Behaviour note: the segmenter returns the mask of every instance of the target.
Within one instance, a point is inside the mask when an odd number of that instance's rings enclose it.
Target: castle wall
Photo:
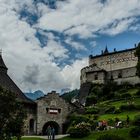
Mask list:
[[[92,57],[89,58],[89,65],[93,65],[91,64],[95,63],[101,68],[106,69],[104,70],[109,71],[114,70],[127,68],[136,66],[138,60],[137,57],[134,56],[135,49],[131,49],[129,50],[111,53],[104,55],[103,55]]]
[[[90,56],[89,59],[89,66],[86,67],[81,70],[81,75],[80,79],[81,83],[82,84],[86,82],[99,83],[104,83],[108,80],[112,79],[118,83],[119,84],[121,84],[123,82],[128,82],[132,84],[135,84],[140,82],[140,78],[137,76],[136,75],[136,67],[138,60],[138,58],[134,56],[135,51],[134,47],[133,49],[125,50],[122,51],[109,53],[101,55],[95,56]],[[92,70],[92,65],[95,65],[93,64],[97,64],[98,67],[106,71],[106,75],[105,73],[99,73],[101,72],[97,70],[97,71]],[[98,76],[98,80],[96,79],[95,78],[96,73]],[[90,72],[90,73],[88,72],[89,70]]]
[[[89,82],[96,83],[100,83],[98,84],[104,83],[105,78],[105,74],[102,72],[96,72],[92,73],[87,73],[86,76],[86,81]]]
[[[37,125],[36,127],[37,123],[36,125],[37,118],[36,114],[37,116],[36,111],[36,106],[31,107],[33,106],[27,106],[26,104],[25,108],[27,112],[27,116],[24,122],[24,134],[27,135],[31,135],[36,134],[36,129]],[[30,121],[33,120],[33,127],[31,130]]]

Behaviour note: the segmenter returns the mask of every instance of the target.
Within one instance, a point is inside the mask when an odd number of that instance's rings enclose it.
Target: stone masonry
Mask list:
[[[37,106],[37,134],[45,134],[45,130],[46,131],[48,125],[53,125],[55,128],[58,134],[62,133],[63,129],[63,125],[65,124],[67,116],[68,116],[72,109],[72,106],[59,96],[59,94],[54,91],[51,91],[53,92],[47,94],[47,95],[36,100]]]

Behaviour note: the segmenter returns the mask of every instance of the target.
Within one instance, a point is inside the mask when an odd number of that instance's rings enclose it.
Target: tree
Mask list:
[[[139,57],[138,58],[138,61],[136,66],[137,70],[137,74],[140,78],[140,43],[139,43],[136,49],[135,56]]]
[[[5,140],[11,140],[11,136],[17,136],[18,140],[19,140],[22,132],[22,130],[24,119],[26,116],[26,114],[23,108],[23,106],[21,102],[20,102],[16,96],[16,94],[4,89],[0,87],[0,139]]]

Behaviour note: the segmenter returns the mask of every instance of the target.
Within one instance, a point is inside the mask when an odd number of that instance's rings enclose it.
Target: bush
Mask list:
[[[140,137],[140,127],[137,126],[137,127],[132,128],[129,133],[131,137],[137,138]]]
[[[134,119],[133,124],[137,126],[140,126],[140,115],[138,115],[134,117]]]
[[[127,93],[125,93],[121,95],[121,98],[130,98],[131,96],[131,94]]]
[[[109,120],[108,118],[108,125],[110,126],[114,126],[115,125],[115,121],[114,120],[110,118]]]
[[[114,114],[118,114],[122,112],[121,111],[120,109],[116,109],[114,112]]]
[[[115,106],[112,106],[108,108],[105,110],[105,113],[114,113],[115,109]]]
[[[102,135],[98,138],[96,139],[99,140],[123,140],[125,139],[117,135],[109,134],[104,134],[106,135]]]
[[[140,88],[136,93],[137,96],[140,96]]]
[[[88,96],[86,99],[86,106],[88,106],[95,105],[97,102],[97,97],[93,95],[92,96]]]
[[[100,110],[97,108],[93,107],[89,107],[87,108],[86,109],[86,114],[98,114]]]
[[[121,105],[120,108],[121,111],[129,111],[136,110],[136,106],[132,104],[128,105]]]
[[[98,121],[94,120],[89,120],[89,122],[88,122],[91,126],[91,130],[93,131],[94,129],[95,131],[98,125]]]
[[[74,115],[70,116],[70,122],[72,122],[72,125],[75,125],[81,122],[88,122],[89,118],[82,115]]]
[[[70,137],[75,138],[81,138],[89,135],[90,133],[90,124],[83,122],[81,123],[80,123],[74,126],[75,127],[70,127],[67,132],[70,134]]]

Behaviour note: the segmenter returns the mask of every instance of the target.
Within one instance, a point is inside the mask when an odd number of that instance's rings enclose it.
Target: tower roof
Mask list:
[[[8,68],[6,66],[4,62],[1,53],[0,55],[0,86],[6,89],[7,90],[11,91],[11,92],[15,93],[18,99],[25,103],[35,104],[32,100],[28,99],[24,94],[14,82],[9,76],[7,73]]]
[[[107,46],[107,44],[105,49],[104,54],[108,54],[109,52]]]
[[[0,72],[6,72],[7,73],[8,68],[6,66],[3,60],[1,52],[0,53]]]

